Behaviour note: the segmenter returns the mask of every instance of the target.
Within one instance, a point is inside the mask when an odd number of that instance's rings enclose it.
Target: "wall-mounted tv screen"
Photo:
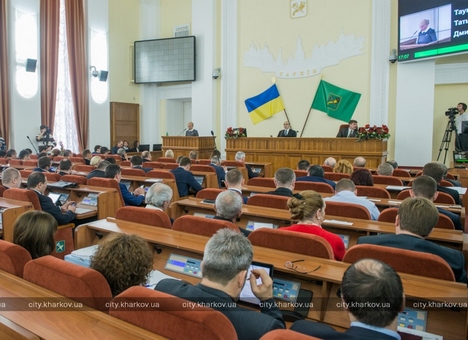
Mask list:
[[[425,58],[433,58],[453,54],[468,52],[468,2],[465,0],[399,0],[399,30],[398,61],[402,62],[417,60]]]
[[[135,83],[139,84],[144,83],[184,82],[196,80],[196,40],[194,35],[184,37],[135,41],[134,44],[134,71]]]

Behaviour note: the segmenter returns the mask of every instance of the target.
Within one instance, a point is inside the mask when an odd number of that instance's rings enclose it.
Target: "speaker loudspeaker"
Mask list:
[[[106,82],[108,77],[108,71],[101,70],[100,72],[99,79],[102,82]]]
[[[26,72],[34,72],[36,71],[36,67],[37,61],[36,59],[30,59],[28,58],[26,62]]]

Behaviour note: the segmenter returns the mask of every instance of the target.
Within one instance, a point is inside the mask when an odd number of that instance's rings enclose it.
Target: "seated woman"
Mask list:
[[[91,263],[90,267],[100,272],[106,279],[111,289],[113,296],[115,296],[132,286],[142,285],[146,283],[150,272],[153,266],[153,253],[147,242],[141,236],[118,233],[112,233],[105,237],[100,243],[96,252],[91,258]]]
[[[13,228],[13,243],[21,246],[27,250],[31,255],[32,259],[38,258],[43,256],[50,255],[55,249],[55,243],[54,236],[58,226],[56,219],[51,215],[42,211],[32,210],[34,211],[28,211],[19,216],[15,222]]]
[[[351,174],[353,171],[353,166],[349,161],[342,159],[335,164],[334,168],[334,172],[337,173],[342,173]]]
[[[355,185],[366,186],[374,186],[374,183],[373,178],[371,173],[368,169],[364,169],[360,168],[362,169],[357,169],[351,174],[350,179]]]
[[[288,200],[287,205],[291,215],[291,219],[299,221],[298,223],[292,226],[280,229],[282,230],[300,232],[316,235],[325,239],[332,247],[335,259],[341,261],[345,253],[345,246],[343,240],[337,235],[322,229],[321,224],[325,217],[325,203],[320,194],[311,190],[307,190],[294,195],[293,197]]]
[[[169,150],[166,150],[164,157],[169,158],[174,158],[174,153],[171,149],[167,149]]]

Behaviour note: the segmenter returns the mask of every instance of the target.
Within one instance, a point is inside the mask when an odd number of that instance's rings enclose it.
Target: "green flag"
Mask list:
[[[359,101],[361,94],[350,91],[333,85],[322,80],[321,79],[315,97],[310,108],[325,112],[329,116],[343,121],[348,122],[351,118]]]

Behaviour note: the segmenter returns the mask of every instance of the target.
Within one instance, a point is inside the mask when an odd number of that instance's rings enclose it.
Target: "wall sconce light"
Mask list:
[[[397,51],[396,49],[393,49],[389,57],[389,62],[393,64],[394,63],[398,60],[398,56]]]
[[[98,71],[95,66],[90,66],[91,74],[94,77],[99,77],[99,80],[103,82],[106,82],[108,77],[108,71],[104,70]]]
[[[35,72],[36,70],[37,59],[29,59],[29,57],[26,61],[26,63],[25,68],[26,72]]]
[[[216,68],[213,70],[212,77],[212,78],[216,80],[217,79],[220,77],[221,72],[221,68]]]

